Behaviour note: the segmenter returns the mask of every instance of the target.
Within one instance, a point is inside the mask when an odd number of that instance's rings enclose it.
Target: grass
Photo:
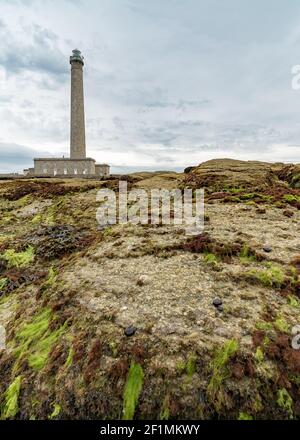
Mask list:
[[[240,262],[243,264],[247,264],[256,261],[256,257],[251,252],[251,250],[248,245],[244,244],[239,256]]]
[[[54,403],[53,406],[53,411],[49,417],[50,421],[51,420],[55,418],[60,414],[61,410],[61,406],[58,404]]]
[[[11,300],[11,297],[8,295],[2,295],[0,298],[0,307],[4,305]]]
[[[282,287],[286,279],[285,274],[279,266],[274,265],[271,263],[267,263],[267,268],[260,270],[254,269],[247,272],[246,271],[246,275],[251,277],[261,284],[266,287],[271,287],[278,288]]]
[[[259,322],[256,323],[256,328],[259,330],[265,331],[269,331],[273,330],[273,326],[272,323],[263,321]]]
[[[18,359],[21,359],[25,355],[28,359],[28,363],[30,367],[36,370],[41,370],[46,365],[50,351],[58,339],[62,336],[65,331],[65,324],[54,331],[50,331],[49,326],[50,322],[51,312],[49,309],[44,309],[33,318],[31,322],[25,324],[16,334],[17,348],[15,348],[15,353]]]
[[[289,306],[290,306],[294,308],[298,308],[299,306],[299,302],[297,298],[293,295],[289,295],[287,299],[288,301]],[[0,289],[1,291],[1,287]]]
[[[261,321],[256,323],[256,328],[263,331],[268,332],[274,330],[274,328],[279,331],[283,333],[289,333],[290,331],[290,326],[282,315],[278,315],[273,323],[269,322]],[[259,353],[258,356],[260,356]]]
[[[289,333],[290,331],[290,325],[288,324],[283,316],[279,315],[274,322],[274,325],[276,329],[283,333]]]
[[[159,419],[162,420],[169,420],[170,416],[170,408],[169,410],[170,402],[170,398],[168,394],[164,399],[163,404],[161,410]]]
[[[28,247],[25,251],[17,253],[14,249],[9,249],[4,252],[1,256],[7,263],[8,267],[11,268],[13,267],[22,268],[27,266],[34,261],[35,257],[34,253],[34,249],[32,246],[28,246]]]
[[[296,195],[288,194],[289,195],[284,195],[283,198],[286,202],[290,203],[295,202],[300,202],[300,195]]]
[[[31,223],[34,225],[43,224],[49,226],[54,226],[56,223],[57,218],[58,210],[61,206],[62,202],[63,201],[59,200],[55,202],[54,202],[42,213],[38,213],[31,219]]]
[[[8,283],[8,279],[6,278],[1,278],[0,281],[0,292],[4,290]]]
[[[286,389],[284,388],[282,388],[278,390],[277,395],[277,403],[280,407],[286,411],[289,416],[290,419],[294,418],[293,417],[293,401],[290,395]]]
[[[256,194],[254,193],[245,193],[240,195],[239,196],[240,200],[249,200],[254,198],[255,196],[256,198]]]
[[[243,421],[247,420],[250,421],[248,420],[253,420],[253,417],[250,415],[246,413],[242,412],[240,412],[239,415],[238,420],[243,420]]]
[[[3,420],[13,418],[15,417],[19,410],[19,396],[21,388],[22,379],[21,376],[17,376],[7,389],[4,394],[4,403],[1,410],[1,419]]]
[[[210,363],[210,367],[212,374],[207,390],[210,398],[216,402],[216,406],[220,406],[222,402],[222,398],[221,387],[224,380],[230,376],[230,373],[227,366],[228,362],[233,355],[237,352],[238,348],[238,343],[235,339],[231,339],[226,342],[217,352],[214,358]]]
[[[192,377],[193,375],[196,371],[196,363],[197,359],[196,355],[192,354],[191,354],[188,359],[186,365],[186,372],[188,377]]]
[[[264,359],[264,354],[261,348],[262,347],[257,347],[256,351],[254,355],[255,360],[259,363],[263,361]]]
[[[68,369],[73,363],[73,361],[74,351],[72,345],[69,350],[67,359],[66,360],[65,365]]]
[[[296,174],[292,177],[291,183],[291,186],[294,188],[300,188],[300,173],[298,173]]]
[[[238,194],[244,191],[244,189],[242,188],[231,188],[227,189],[227,191],[233,194]],[[226,191],[226,188],[225,189]]]
[[[39,224],[41,223],[43,218],[41,214],[37,214],[32,218],[31,223],[34,224]]]
[[[131,420],[133,419],[136,407],[143,385],[144,375],[142,367],[138,364],[133,361],[130,367],[125,386],[123,396],[123,420]]]
[[[218,260],[216,256],[212,253],[208,253],[204,255],[204,262],[213,266],[217,266],[218,264]]]
[[[52,266],[49,270],[48,274],[48,278],[47,279],[43,285],[43,288],[51,288],[55,286],[57,281],[57,273],[56,269]]]

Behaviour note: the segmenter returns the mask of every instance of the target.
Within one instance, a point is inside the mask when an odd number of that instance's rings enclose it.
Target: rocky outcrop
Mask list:
[[[214,191],[226,188],[239,188],[255,190],[262,190],[269,187],[281,185],[286,185],[285,181],[280,179],[280,172],[285,168],[285,164],[274,164],[256,161],[244,161],[229,159],[216,159],[202,163],[187,174],[184,180],[184,185],[193,188],[199,188],[204,187],[213,189]]]

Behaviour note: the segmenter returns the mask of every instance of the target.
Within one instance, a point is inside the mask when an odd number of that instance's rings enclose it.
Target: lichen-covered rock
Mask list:
[[[218,191],[225,188],[239,188],[257,190],[261,190],[276,185],[283,185],[283,182],[279,180],[278,175],[274,172],[271,164],[257,161],[244,161],[229,159],[215,159],[202,163],[187,174],[184,181],[184,185],[193,188],[209,188]]]
[[[111,225],[100,232],[95,217],[97,208],[96,195],[99,185],[117,189],[118,179],[102,182],[81,182],[59,181],[64,193],[48,193],[47,204],[40,203],[43,197],[33,182],[23,191],[21,182],[0,182],[0,195],[11,191],[12,199],[0,198],[0,323],[5,330],[6,344],[0,355],[0,400],[3,418],[30,419],[119,419],[123,417],[141,419],[300,419],[299,391],[300,351],[293,348],[292,342],[299,324],[300,296],[299,189],[291,187],[285,176],[278,174],[283,164],[269,166],[250,163],[249,175],[256,169],[262,191],[256,192],[240,188],[237,179],[254,185],[245,168],[231,164],[220,169],[210,163],[203,174],[220,177],[220,188],[207,196],[205,231],[190,238],[179,225]],[[141,173],[130,181],[132,186],[144,188],[179,185],[197,170],[193,170],[185,175],[174,173]],[[222,301],[222,311],[212,304],[218,296]],[[270,172],[270,186],[262,179]],[[293,216],[282,215],[285,209],[292,210]],[[25,249],[31,250],[23,266]],[[266,243],[273,252],[262,251]],[[11,268],[12,261],[23,264]],[[235,181],[231,193],[228,183]],[[30,196],[18,197],[30,190]]]

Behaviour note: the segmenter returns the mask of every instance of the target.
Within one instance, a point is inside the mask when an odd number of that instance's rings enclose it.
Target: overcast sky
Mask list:
[[[300,162],[300,91],[291,88],[292,67],[300,63],[300,0],[28,0],[0,0],[0,172],[22,169],[32,164],[32,157],[69,155],[69,116],[70,72],[69,59],[72,49],[79,48],[85,57],[84,71],[87,145],[88,156],[112,165],[114,171],[127,171],[135,169],[180,169],[215,157],[293,162]]]

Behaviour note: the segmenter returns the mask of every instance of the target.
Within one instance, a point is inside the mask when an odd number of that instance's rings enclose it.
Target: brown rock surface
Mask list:
[[[185,176],[185,184],[195,188],[207,187],[216,190],[227,188],[242,188],[256,190],[261,190],[271,186],[280,185],[285,185],[278,177],[279,171],[285,166],[282,164],[274,164],[256,161],[244,161],[229,159],[215,159],[202,163]]]

